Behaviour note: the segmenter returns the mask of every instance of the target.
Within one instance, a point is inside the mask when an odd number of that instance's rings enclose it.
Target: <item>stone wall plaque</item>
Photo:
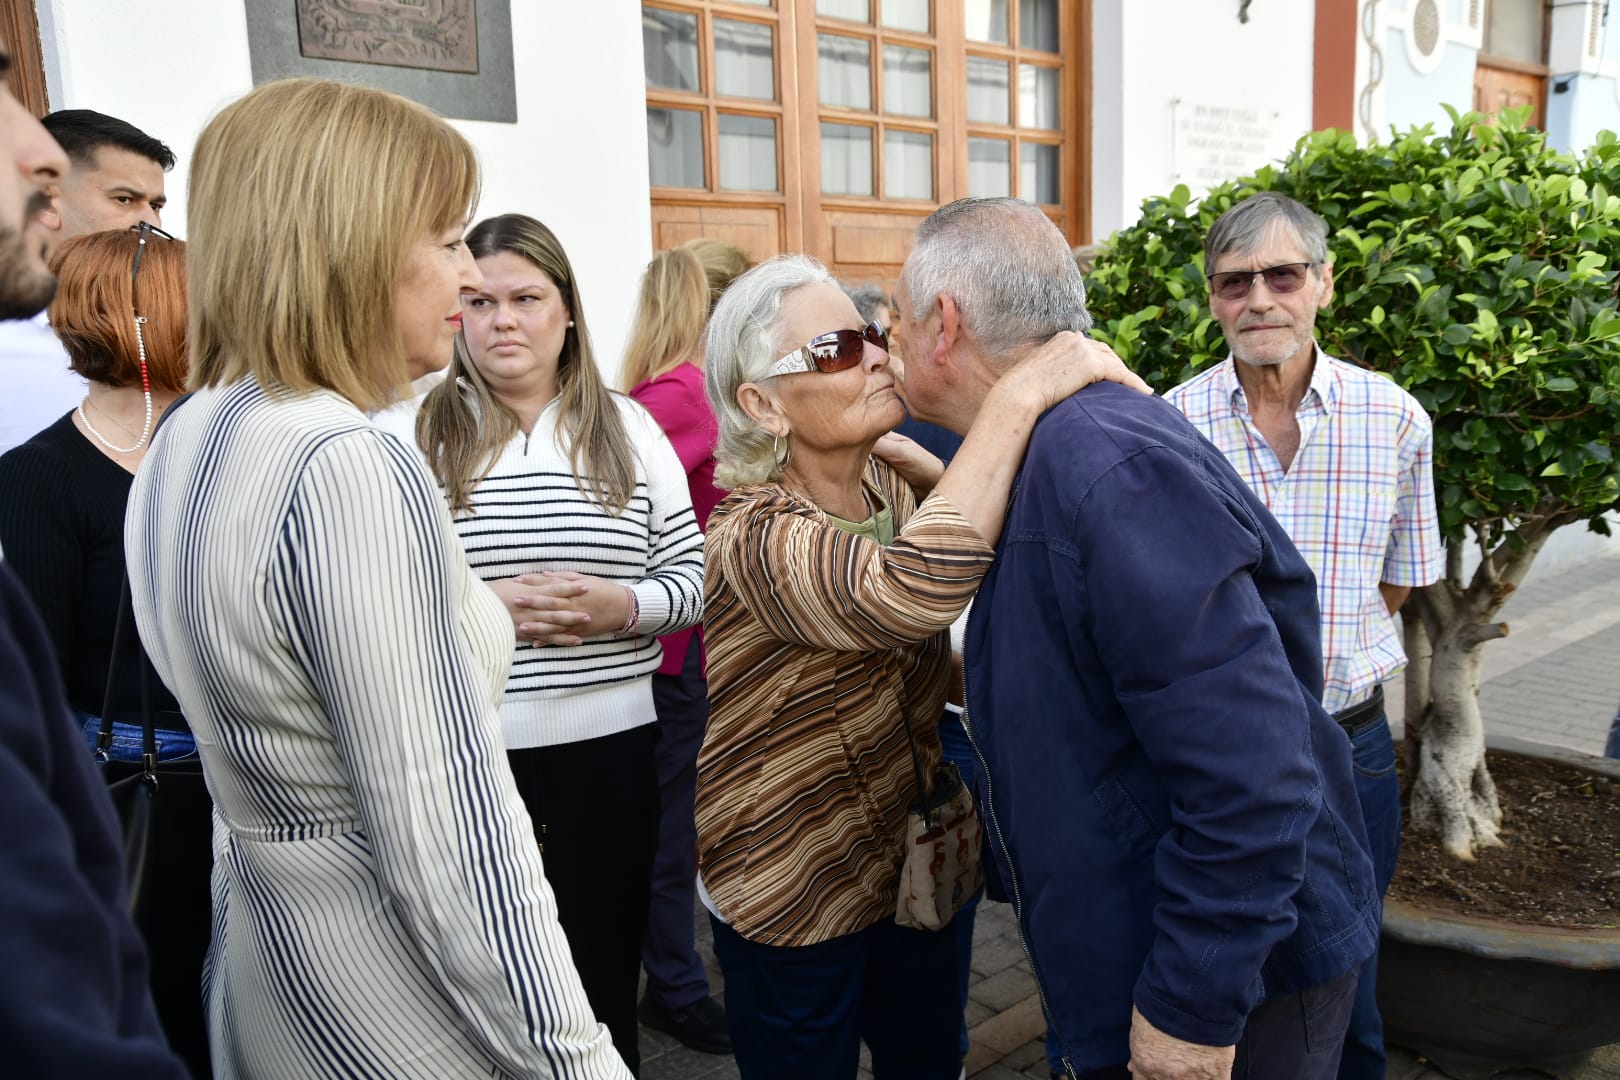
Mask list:
[[[1253,171],[1286,152],[1286,145],[1280,145],[1279,114],[1266,109],[1247,106],[1231,106],[1175,100],[1173,104],[1173,138],[1172,179],[1188,185],[1196,193]]]
[[[510,0],[244,0],[254,85],[291,76],[315,76],[374,87],[407,96],[450,118],[513,122],[517,121]]]
[[[300,52],[307,57],[467,73],[477,73],[476,0],[297,0]]]

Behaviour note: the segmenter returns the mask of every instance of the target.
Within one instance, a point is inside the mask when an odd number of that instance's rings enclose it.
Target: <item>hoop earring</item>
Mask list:
[[[792,459],[792,449],[791,444],[787,437],[773,434],[774,461],[777,472],[783,472]]]

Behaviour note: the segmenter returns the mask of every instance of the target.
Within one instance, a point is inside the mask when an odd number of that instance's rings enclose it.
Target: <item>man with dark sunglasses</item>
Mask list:
[[[178,1080],[187,1074],[165,1043],[148,991],[146,953],[127,911],[123,861],[112,807],[66,704],[57,663],[40,618],[13,572],[0,560],[0,820],[7,830],[0,854],[0,1016],[4,1016],[6,1074],[45,1078],[120,1076]],[[0,48],[0,244],[0,318],[28,318],[49,302],[56,284],[46,268],[39,216],[46,188],[69,174],[68,160],[54,140],[11,94],[4,81],[11,59]]]
[[[1323,219],[1296,200],[1268,191],[1236,203],[1214,223],[1205,241],[1211,307],[1232,352],[1229,359],[1165,395],[1217,446],[1284,528],[1317,577],[1325,681],[1322,700],[1351,741],[1357,790],[1370,841],[1379,895],[1387,889],[1398,856],[1401,818],[1394,745],[1383,707],[1382,683],[1406,666],[1401,637],[1393,617],[1412,588],[1436,581],[1444,566],[1432,486],[1432,425],[1419,403],[1390,379],[1322,353],[1314,338],[1314,320],[1333,297],[1333,271]],[[1340,1080],[1382,1080],[1386,1066],[1376,995],[1376,954],[1363,966],[1339,1074]]]
[[[1346,742],[1319,700],[1322,674],[1315,587],[1308,567],[1256,496],[1188,421],[1162,400],[1101,384],[1073,394],[1039,418],[1015,485],[995,561],[978,589],[965,637],[965,724],[982,765],[981,802],[996,869],[1013,902],[1064,1074],[1090,1080],[1332,1080],[1361,962],[1376,948],[1380,917]],[[1008,198],[951,203],[923,222],[895,293],[906,398],[916,416],[965,432],[992,387],[1053,332],[1089,327],[1082,283],[1064,237],[1038,207]]]

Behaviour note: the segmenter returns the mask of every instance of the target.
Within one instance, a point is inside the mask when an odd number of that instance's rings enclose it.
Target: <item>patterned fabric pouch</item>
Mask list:
[[[904,856],[895,918],[898,925],[935,931],[947,926],[960,906],[977,891],[983,881],[980,853],[982,836],[979,816],[971,795],[954,764],[942,761],[935,772],[932,794],[924,782],[920,757],[908,724],[907,729],[920,796],[908,809]]]

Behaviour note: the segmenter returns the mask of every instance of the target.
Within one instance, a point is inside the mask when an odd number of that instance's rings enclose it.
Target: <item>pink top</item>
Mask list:
[[[630,395],[647,409],[667,435],[686,471],[694,511],[699,528],[705,528],[711,512],[727,493],[714,485],[714,451],[718,436],[718,424],[705,394],[703,370],[689,362],[637,385]],[[680,674],[692,634],[698,632],[701,658],[702,638],[700,625],[659,638],[665,656],[658,673],[668,675]]]

